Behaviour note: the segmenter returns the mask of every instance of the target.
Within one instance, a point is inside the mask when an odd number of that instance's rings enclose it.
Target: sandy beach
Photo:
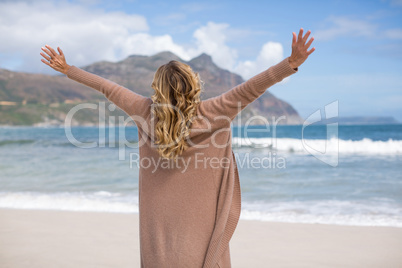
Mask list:
[[[42,267],[139,267],[140,261],[139,251],[138,214],[103,213],[0,209],[0,268]],[[241,220],[231,241],[232,267],[402,267],[402,228],[386,227],[362,227],[315,224],[281,223]]]

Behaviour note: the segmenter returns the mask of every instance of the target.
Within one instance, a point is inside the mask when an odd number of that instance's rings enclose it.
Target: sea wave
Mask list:
[[[402,155],[402,140],[394,140],[390,139],[386,141],[377,141],[366,138],[359,140],[344,140],[335,138],[327,139],[307,139],[281,138],[244,138],[232,137],[232,148],[257,149],[265,148],[273,151],[300,154],[323,154],[327,155],[336,154],[354,154],[371,155],[375,154],[388,155]],[[0,140],[0,147],[13,146],[32,146],[32,145],[44,147],[77,147],[73,143],[63,140],[43,140],[21,139],[15,140]],[[94,141],[83,141],[81,142],[97,142],[94,147],[115,148],[121,148],[118,141],[110,143],[109,141],[98,142]],[[137,139],[129,141],[131,145],[139,143]],[[123,141],[123,145],[128,141]]]
[[[105,191],[92,192],[94,193],[76,192],[39,193],[37,192],[6,192],[0,193],[0,208],[26,209],[31,210],[51,210],[74,211],[112,212],[123,213],[138,213],[138,207],[137,198],[134,196],[125,196],[118,193],[113,193]]]
[[[296,223],[307,223],[330,224],[360,226],[379,226],[402,227],[402,206],[391,200],[385,199],[375,199],[362,201],[352,200],[322,200],[300,201],[273,202],[267,203],[261,202],[247,203],[243,203],[242,210],[241,219],[250,220],[270,221]]]
[[[242,220],[253,220],[283,222],[302,223],[312,223],[363,226],[379,226],[402,227],[402,206],[389,199],[373,199],[369,200],[356,201],[348,200],[323,200],[268,202],[251,202],[243,200],[241,216]],[[105,191],[91,192],[93,193],[77,192],[41,193],[35,192],[0,192],[0,208],[39,210],[78,211],[101,212],[128,213],[138,213],[138,197],[134,194],[124,194]]]
[[[402,155],[402,140],[394,140],[390,139],[386,141],[376,141],[366,138],[359,140],[345,140],[333,138],[327,140],[323,139],[307,139],[277,138],[244,138],[232,137],[232,144],[234,148],[265,148],[280,152],[307,154],[315,153],[328,154],[379,154]]]
[[[104,141],[90,140],[75,142],[70,142],[63,139],[54,140],[50,139],[44,140],[22,139],[17,139],[15,140],[0,140],[0,147],[13,146],[22,146],[31,145],[43,147],[83,147],[85,146],[80,143],[86,143],[85,147],[91,144],[91,148],[97,147],[110,148],[120,148],[119,141]],[[138,144],[138,140],[123,140],[121,143],[122,147],[129,143],[132,146]]]

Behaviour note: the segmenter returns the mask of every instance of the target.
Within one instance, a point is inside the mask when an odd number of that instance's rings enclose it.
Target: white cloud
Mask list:
[[[241,62],[235,67],[235,71],[240,74],[245,78],[249,78],[258,73],[266,69],[272,65],[277,63],[283,59],[283,47],[280,43],[274,42],[269,42],[264,44],[259,54],[256,59],[257,60],[251,61],[247,61]]]
[[[184,59],[189,59],[187,51],[181,46],[175,43],[170,35],[152,36],[146,33],[139,33],[126,37],[122,38],[119,42],[122,50],[121,53],[126,56],[133,54],[146,55],[153,55],[159,52],[164,51],[170,51],[175,54]]]
[[[384,32],[384,34],[387,38],[394,39],[402,39],[402,29],[389,29]]]
[[[233,34],[233,31],[228,24],[219,24],[211,22],[208,22],[206,26],[203,26],[196,30],[193,35],[196,40],[196,47],[193,49],[189,49],[186,56],[193,57],[203,52],[209,54],[217,65],[228,70],[238,73],[244,78],[247,79],[266,69],[272,65],[277,63],[283,59],[283,47],[280,43],[274,42],[268,42],[262,46],[261,50],[255,60],[241,61],[237,60],[238,55],[237,51],[226,44],[228,37]]]
[[[121,47],[116,44],[124,38],[139,32],[148,31],[148,26],[146,20],[143,16],[126,14],[121,12],[106,12],[98,10],[90,10],[74,4],[65,3],[41,2],[6,2],[0,3],[0,35],[4,38],[0,45],[0,51],[3,59],[18,56],[22,58],[22,65],[18,69],[27,70],[36,70],[40,65],[40,47],[47,43],[53,46],[61,46],[68,54],[71,61],[78,65],[86,64],[100,59],[114,60],[119,56]]]
[[[269,42],[264,45],[255,60],[238,62],[238,51],[227,44],[228,39],[236,29],[231,29],[229,24],[209,22],[195,30],[193,34],[194,42],[186,45],[176,44],[170,34],[155,36],[148,33],[149,28],[145,17],[138,15],[131,15],[120,12],[108,12],[68,2],[34,1],[16,2],[0,2],[0,35],[6,38],[0,44],[0,63],[2,68],[12,68],[20,71],[39,72],[54,72],[40,62],[40,49],[43,45],[48,44],[54,47],[60,46],[65,52],[69,64],[81,66],[102,60],[114,61],[121,60],[130,55],[136,54],[143,55],[151,55],[163,51],[171,51],[183,59],[188,60],[202,53],[210,54],[218,66],[241,74],[244,78],[248,78],[276,63],[283,58],[283,49],[280,43]]]
[[[383,30],[379,30],[377,25],[365,20],[349,19],[351,18],[331,16],[327,20],[330,24],[330,26],[324,29],[318,30],[314,33],[315,40],[321,40],[326,41],[335,39],[339,37],[362,37],[375,38],[398,39],[402,39],[402,29],[398,28]]]
[[[343,17],[330,16],[327,20],[331,25],[330,27],[321,30],[317,30],[314,34],[315,40],[331,40],[339,37],[348,36],[352,36],[359,37],[363,36],[366,37],[370,37],[374,36],[377,26],[367,21],[347,18]]]
[[[196,40],[196,49],[189,49],[189,54],[192,56],[199,54],[203,52],[209,54],[213,58],[215,63],[220,66],[226,69],[232,70],[236,62],[237,56],[237,51],[229,47],[225,42],[227,37],[225,31],[229,28],[229,24],[219,24],[211,22],[208,22],[206,26],[202,26],[195,31],[193,35]]]

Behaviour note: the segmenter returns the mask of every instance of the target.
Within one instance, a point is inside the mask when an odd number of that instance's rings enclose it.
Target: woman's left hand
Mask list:
[[[71,66],[66,63],[66,61],[65,57],[62,51],[59,47],[57,49],[59,53],[58,53],[52,48],[48,45],[45,45],[47,46],[41,48],[45,53],[41,52],[40,54],[45,59],[41,59],[42,62],[55,70],[64,74],[66,74],[70,67]]]
[[[305,62],[309,55],[315,51],[315,50],[314,46],[312,49],[308,50],[314,39],[313,37],[308,41],[309,36],[311,32],[310,30],[303,36],[303,28],[301,28],[298,36],[297,38],[296,33],[293,32],[292,48],[292,52],[291,55],[288,60],[291,67],[295,69]]]

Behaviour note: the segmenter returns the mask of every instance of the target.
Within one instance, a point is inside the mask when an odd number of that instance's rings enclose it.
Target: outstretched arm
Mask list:
[[[151,105],[152,100],[134,92],[109,80],[83,70],[75,66],[71,66],[67,64],[63,51],[57,47],[58,53],[52,48],[46,44],[46,47],[42,47],[43,52],[40,53],[44,59],[41,60],[42,62],[55,70],[64,74],[69,78],[94,89],[104,94],[106,98],[112,102],[128,114],[136,122],[137,126],[141,126],[148,115],[149,109],[147,108]]]
[[[281,81],[285,78],[297,72],[299,67],[315,49],[308,50],[314,39],[313,37],[307,42],[309,36],[311,32],[309,30],[303,38],[303,29],[300,29],[298,37],[293,32],[292,49],[291,56],[251,78],[245,82],[218,96],[207,100],[203,103],[205,110],[220,116],[222,115],[227,116],[232,120],[235,118],[238,113],[264,93],[268,88]]]

